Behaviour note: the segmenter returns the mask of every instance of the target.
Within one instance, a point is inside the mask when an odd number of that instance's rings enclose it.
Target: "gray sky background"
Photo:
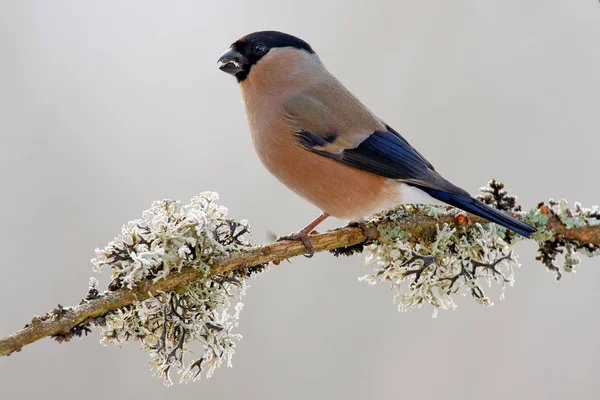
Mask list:
[[[250,219],[258,242],[266,243],[268,230],[283,235],[298,229],[318,214],[316,209],[283,187],[263,169],[252,149],[236,80],[217,70],[215,60],[237,38],[254,30],[277,29],[300,36],[312,45],[329,68],[370,108],[407,138],[449,179],[474,194],[492,176],[504,182],[526,208],[550,197],[581,201],[586,207],[599,203],[598,152],[600,145],[600,4],[594,0],[444,1],[240,1],[0,1],[0,273],[0,335],[8,335],[58,303],[75,304],[85,294],[95,248],[106,245],[125,222],[138,216],[154,199],[171,198],[185,201],[204,190],[216,190],[233,217]],[[244,334],[231,368],[220,368],[211,380],[166,388],[148,371],[148,358],[133,342],[121,348],[99,346],[97,333],[61,346],[45,339],[0,362],[0,392],[3,398],[121,399],[204,398],[299,399],[311,398],[596,399],[599,391],[600,260],[584,258],[581,267],[558,283],[535,259],[534,243],[517,245],[522,266],[504,300],[487,310],[467,298],[457,300],[459,308],[432,319],[430,308],[397,313],[389,287],[360,284],[356,278],[366,272],[363,258],[336,259],[325,253],[284,263],[251,282],[238,332]],[[324,227],[340,226],[341,221],[329,221]]]

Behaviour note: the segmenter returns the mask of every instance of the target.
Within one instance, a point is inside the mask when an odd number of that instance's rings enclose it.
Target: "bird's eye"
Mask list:
[[[265,53],[267,50],[267,46],[261,43],[260,43],[256,45],[255,44],[254,51],[257,55],[261,55]]]

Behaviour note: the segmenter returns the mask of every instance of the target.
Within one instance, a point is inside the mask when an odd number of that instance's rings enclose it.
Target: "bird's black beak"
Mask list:
[[[243,70],[243,66],[246,61],[244,57],[239,52],[235,50],[230,48],[224,53],[220,57],[217,62],[220,70],[232,75],[235,75],[239,72]]]

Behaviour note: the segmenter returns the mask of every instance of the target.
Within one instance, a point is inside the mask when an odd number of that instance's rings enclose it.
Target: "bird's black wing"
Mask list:
[[[298,142],[308,150],[350,166],[381,176],[408,184],[421,190],[436,199],[506,227],[526,237],[537,230],[536,229],[497,210],[471,197],[469,193],[449,182],[436,172],[432,165],[399,134],[394,130],[386,125],[387,131],[375,131],[367,137],[354,148],[348,148],[340,152],[328,151],[328,147],[333,148],[337,138],[336,134],[319,135],[303,130],[298,133]]]

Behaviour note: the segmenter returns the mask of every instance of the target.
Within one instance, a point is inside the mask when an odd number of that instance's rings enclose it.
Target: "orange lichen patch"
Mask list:
[[[472,221],[471,220],[469,216],[463,213],[461,213],[455,216],[456,221],[459,225],[464,226],[470,225]]]
[[[549,207],[546,205],[544,204],[539,207],[540,212],[547,216],[549,216],[551,213]]]

